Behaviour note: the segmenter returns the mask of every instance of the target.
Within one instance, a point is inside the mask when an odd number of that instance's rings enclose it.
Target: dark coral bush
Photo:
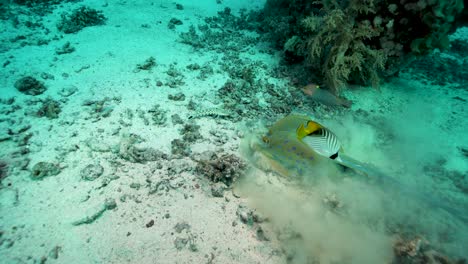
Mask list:
[[[324,81],[331,90],[336,92],[348,82],[356,82],[378,86],[381,78],[394,75],[404,65],[419,55],[425,55],[436,48],[443,49],[449,47],[448,35],[454,28],[458,21],[462,19],[460,15],[464,9],[463,0],[438,1],[430,0],[409,1],[405,0],[392,0],[388,1],[378,0],[318,1],[296,0],[289,1],[283,0],[268,0],[264,11],[263,26],[262,30],[268,32],[277,46],[283,48],[286,56],[291,62],[306,58],[308,62],[315,72],[320,72]]]
[[[102,12],[89,7],[83,6],[76,9],[70,14],[62,14],[61,19],[57,25],[58,29],[66,34],[75,33],[86,27],[92,26],[101,25],[105,24],[106,18],[102,13]]]

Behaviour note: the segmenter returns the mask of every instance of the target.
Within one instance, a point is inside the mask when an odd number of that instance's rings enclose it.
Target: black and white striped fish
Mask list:
[[[341,148],[341,144],[335,134],[326,128],[319,124],[313,121],[308,121],[306,128],[302,126],[298,129],[298,135],[300,140],[320,155],[333,159],[338,158],[338,153]]]

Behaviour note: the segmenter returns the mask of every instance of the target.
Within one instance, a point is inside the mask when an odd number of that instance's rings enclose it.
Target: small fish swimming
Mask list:
[[[351,101],[336,96],[327,90],[320,88],[320,86],[316,84],[312,83],[301,88],[302,91],[308,96],[312,98],[312,100],[316,101],[325,105],[334,107],[341,106],[348,108],[351,107],[352,103]]]

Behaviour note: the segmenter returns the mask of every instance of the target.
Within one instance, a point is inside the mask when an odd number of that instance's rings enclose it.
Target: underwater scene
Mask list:
[[[461,0],[369,0],[361,1],[323,0],[126,0],[104,1],[78,0],[0,0],[0,264],[44,263],[145,263],[261,264],[468,264],[468,2]]]

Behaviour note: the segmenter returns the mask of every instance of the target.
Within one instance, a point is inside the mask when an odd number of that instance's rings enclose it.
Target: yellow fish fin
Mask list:
[[[304,138],[304,137],[313,133],[324,127],[316,122],[309,120],[307,123],[307,127],[303,127],[305,126],[302,124],[297,128],[297,137],[300,139]]]

